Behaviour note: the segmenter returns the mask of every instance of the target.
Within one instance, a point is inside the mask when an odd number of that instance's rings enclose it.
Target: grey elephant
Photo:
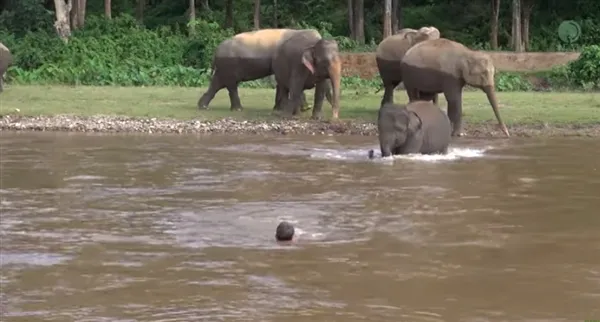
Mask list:
[[[451,124],[446,114],[434,103],[430,101],[416,101],[403,105],[391,103],[386,103],[380,107],[378,114],[378,133],[382,157],[388,157],[393,155],[410,154],[446,154],[451,140]],[[374,151],[370,149],[369,154],[370,159],[374,159]]]
[[[273,56],[280,43],[294,34],[319,34],[316,30],[308,29],[297,30],[293,29],[262,29],[254,31],[240,33],[220,43],[215,52],[212,64],[213,72],[208,90],[199,98],[197,105],[198,109],[206,109],[218,91],[226,87],[230,98],[231,110],[243,110],[238,93],[238,83],[258,79],[272,75],[272,62]],[[305,102],[304,92],[301,99]],[[278,105],[273,107],[278,110]],[[275,96],[279,96],[278,91]]]
[[[333,119],[339,119],[342,64],[337,41],[323,39],[320,35],[313,33],[297,33],[284,41],[279,47],[273,59],[273,69],[278,87],[281,94],[282,116],[289,116],[298,114],[301,103],[301,94],[303,90],[315,88],[312,118],[317,119],[321,118],[322,112],[321,110],[327,87],[327,81],[331,82],[333,93],[332,101]]]
[[[9,66],[12,64],[13,60],[10,50],[2,43],[0,41],[0,93],[3,92],[3,88],[4,78],[6,72]]]
[[[384,39],[378,46],[376,52],[376,62],[382,81],[385,92],[380,105],[387,103],[393,103],[394,90],[402,81],[402,75],[400,71],[401,66],[401,62],[407,50],[416,44],[428,40],[440,38],[440,33],[437,28],[429,26],[430,27],[423,27],[418,30],[407,28],[402,29],[397,33]],[[437,105],[437,94],[433,99]]]
[[[447,113],[453,127],[452,136],[463,136],[462,129],[462,92],[465,84],[482,89],[486,94],[501,129],[505,135],[509,136],[508,130],[502,120],[498,110],[498,104],[495,92],[495,82],[494,78],[495,68],[492,60],[489,55],[479,51],[474,51],[459,43],[445,38],[439,38],[422,42],[415,45],[407,51],[401,63],[401,75],[410,101],[421,99],[430,99],[439,93],[443,93],[448,103]]]

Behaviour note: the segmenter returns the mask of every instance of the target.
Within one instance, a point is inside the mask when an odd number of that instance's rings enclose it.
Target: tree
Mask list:
[[[395,35],[400,29],[404,28],[402,26],[402,11],[401,4],[400,0],[392,0],[392,31]]]
[[[233,28],[233,0],[226,0],[225,5],[226,16],[225,19],[225,28]]]
[[[528,51],[530,47],[530,37],[529,32],[531,13],[535,5],[535,0],[521,0],[523,1],[521,9],[522,9],[521,16],[521,33],[524,50]]]
[[[358,43],[363,44],[365,43],[364,24],[364,0],[354,0],[353,17],[353,23],[355,39]]]
[[[196,17],[196,13],[195,0],[189,0],[188,8],[189,12],[189,22],[190,20],[189,28],[189,32],[190,34],[194,34],[195,32],[195,27],[193,22],[195,21]]]
[[[274,24],[274,28],[278,28],[278,2],[277,0],[273,0],[274,3],[273,4]]]
[[[392,35],[392,21],[391,17],[392,7],[391,0],[384,0],[384,7],[383,28],[383,36],[384,40],[387,37]]]
[[[512,0],[512,24],[511,43],[513,50],[517,52],[523,52],[523,43],[521,31],[522,30],[521,19],[521,0]]]
[[[497,50],[498,48],[498,38],[499,22],[500,0],[491,0],[492,14],[490,36],[490,43],[493,50]]]
[[[112,15],[111,4],[111,0],[104,0],[104,11],[106,18],[111,19]]]
[[[143,22],[144,18],[144,14],[146,2],[146,0],[137,0],[137,4],[136,13],[137,19],[141,22]]]
[[[354,1],[352,0],[347,0],[348,21],[350,37],[351,39],[356,40],[354,22],[355,18],[354,17]]]
[[[82,28],[85,23],[85,19],[87,0],[74,0],[72,3],[72,7],[70,13],[70,22],[72,30]]]
[[[72,8],[72,0],[59,0],[54,0],[55,8],[55,12],[56,20],[54,26],[56,31],[58,35],[64,42],[68,42],[68,39],[71,35],[70,17],[70,13]]]
[[[256,30],[260,29],[260,0],[254,0],[254,17],[253,15],[254,29]]]

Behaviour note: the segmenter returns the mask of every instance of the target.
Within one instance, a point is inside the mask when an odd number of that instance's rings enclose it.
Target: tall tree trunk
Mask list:
[[[225,28],[233,28],[233,0],[226,0],[225,7],[226,14],[225,21]]]
[[[104,0],[104,10],[106,18],[110,19],[112,18],[111,1],[112,0]]]
[[[354,14],[354,24],[356,41],[361,44],[365,44],[364,23],[364,0],[355,0],[355,5],[353,10]]]
[[[144,18],[144,14],[146,2],[146,0],[137,0],[137,4],[136,13],[137,18],[140,23],[143,23]]]
[[[521,27],[521,35],[522,39],[523,47],[525,51],[529,51],[530,45],[530,40],[529,31],[531,14],[535,4],[535,1],[527,0],[523,0],[522,6]]]
[[[72,7],[70,13],[70,20],[71,30],[79,29],[84,27],[85,22],[86,4],[87,0],[72,0]]]
[[[208,0],[201,0],[201,9],[204,11],[211,11]]]
[[[347,0],[348,19],[348,23],[350,34],[350,39],[356,40],[355,34],[354,19],[355,21],[354,14],[354,1],[352,0]]]
[[[521,32],[521,0],[512,0],[512,31],[511,38],[512,47],[515,52],[523,52],[523,44]]]
[[[392,35],[392,23],[391,19],[392,5],[391,0],[384,0],[384,7],[383,28],[383,40],[387,37]]]
[[[253,16],[254,24],[254,29],[256,30],[260,29],[260,0],[254,0],[254,18]]]
[[[274,16],[274,28],[279,28],[278,19],[278,0],[274,0],[274,8],[273,12]]]
[[[403,9],[402,0],[397,0],[397,9],[396,14],[398,21],[398,30],[400,30],[404,28]]]
[[[398,4],[399,0],[392,0],[392,33],[395,34],[399,31],[400,27],[399,29],[398,9]]]
[[[54,0],[55,8],[55,12],[56,20],[54,24],[55,29],[58,35],[64,42],[68,42],[68,38],[71,36],[70,13],[72,8],[72,0],[67,0],[65,3],[65,0]]]
[[[493,50],[497,50],[498,48],[498,38],[499,22],[499,18],[500,0],[491,0],[492,14],[491,26],[490,37],[490,43]]]
[[[191,22],[189,25],[189,34],[194,34],[195,32],[195,27],[193,23],[195,21],[196,17],[196,11],[195,0],[189,0],[189,9],[188,7],[189,13],[189,21]]]

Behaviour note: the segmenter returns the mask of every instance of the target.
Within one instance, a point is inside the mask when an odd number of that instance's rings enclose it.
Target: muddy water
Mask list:
[[[1,136],[1,303],[2,321],[489,321],[580,321],[600,318],[600,141],[594,139],[460,140],[454,144],[450,154],[442,157],[408,157],[387,161],[367,161],[366,149],[377,148],[375,138],[323,137],[258,137],[130,136],[66,134],[14,134],[3,132]],[[273,231],[280,220],[293,221],[299,230],[295,245],[276,245]]]

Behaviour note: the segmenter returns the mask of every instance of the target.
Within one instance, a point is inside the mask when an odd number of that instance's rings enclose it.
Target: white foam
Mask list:
[[[357,161],[364,161],[366,160],[376,162],[392,163],[396,160],[405,160],[427,162],[452,161],[467,158],[479,158],[484,156],[486,151],[492,147],[480,147],[476,148],[458,147],[451,147],[447,154],[427,155],[420,154],[398,155],[391,157],[382,158],[378,148],[373,148],[376,157],[372,160],[368,160],[368,148],[347,150],[325,149],[312,149],[311,158],[334,160]]]

